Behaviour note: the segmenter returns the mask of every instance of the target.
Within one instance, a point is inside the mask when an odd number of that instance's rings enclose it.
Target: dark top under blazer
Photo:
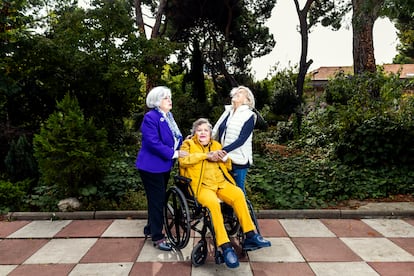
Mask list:
[[[136,166],[138,169],[154,173],[161,173],[170,171],[174,164],[173,156],[175,151],[174,146],[174,139],[172,131],[170,129],[166,120],[161,113],[154,109],[152,109],[145,114],[141,125],[142,139],[142,145],[136,160]],[[182,141],[181,139],[179,146],[181,145]]]

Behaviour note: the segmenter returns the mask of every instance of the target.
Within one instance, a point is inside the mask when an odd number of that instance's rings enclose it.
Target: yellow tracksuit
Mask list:
[[[192,179],[191,186],[195,194],[196,199],[202,206],[207,207],[210,211],[212,218],[213,225],[216,236],[216,244],[219,246],[230,241],[225,229],[219,199],[229,205],[233,208],[242,228],[245,233],[256,229],[251,217],[246,202],[245,196],[242,190],[236,186],[234,180],[228,171],[231,167],[231,160],[227,158],[226,162],[212,162],[207,159],[207,153],[213,151],[219,150],[223,147],[217,141],[213,140],[206,146],[200,145],[196,134],[192,138],[184,141],[180,149],[190,153],[188,156],[179,158],[180,175],[187,177]]]

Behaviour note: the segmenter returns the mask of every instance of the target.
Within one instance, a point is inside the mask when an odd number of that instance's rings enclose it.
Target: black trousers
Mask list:
[[[148,224],[151,234],[152,241],[157,241],[164,238],[163,227],[163,209],[165,204],[166,190],[170,175],[170,171],[163,173],[153,173],[145,171],[139,170],[140,175],[145,189],[148,205]]]

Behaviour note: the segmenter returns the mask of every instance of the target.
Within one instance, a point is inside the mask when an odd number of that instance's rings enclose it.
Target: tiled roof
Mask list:
[[[308,74],[311,78],[311,80],[316,81],[326,81],[334,77],[335,73],[343,71],[346,74],[353,74],[353,66],[333,66],[331,67],[321,67],[312,71]],[[397,74],[400,70],[400,78],[414,78],[414,64],[384,64],[383,67],[385,72]]]

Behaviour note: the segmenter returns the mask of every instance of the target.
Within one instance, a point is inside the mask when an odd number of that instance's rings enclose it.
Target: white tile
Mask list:
[[[191,261],[191,254],[193,247],[193,238],[190,239],[186,247],[180,250],[164,251],[158,249],[154,247],[151,240],[147,240],[144,245],[137,259],[137,262],[184,262]]]
[[[414,237],[414,226],[402,220],[398,219],[362,219],[363,222],[367,224],[386,237]]]
[[[334,233],[329,230],[320,220],[316,219],[280,219],[279,221],[283,227],[290,237],[336,237]]]
[[[102,235],[102,237],[144,237],[143,231],[144,227],[146,224],[146,220],[114,220],[111,224]]]
[[[61,263],[76,263],[80,261],[80,260],[93,245],[97,240],[96,238],[73,238],[69,239],[54,239],[50,241],[41,248],[36,252],[29,258],[23,263],[27,264],[38,264]]]
[[[241,275],[246,276],[253,276],[253,274],[251,270],[250,265],[248,262],[240,262],[240,266],[236,268],[228,268],[224,263],[222,264],[215,264],[214,262],[210,262],[205,264],[198,267],[192,267],[191,276],[209,276],[213,275],[224,276],[237,276]]]
[[[8,236],[8,238],[51,238],[55,236],[60,230],[71,222],[71,220],[59,220],[55,221],[47,220],[40,221],[33,221],[21,228],[15,232]]]
[[[0,265],[0,275],[7,275],[18,266],[16,265]]]
[[[386,238],[340,238],[344,243],[364,260],[368,262],[406,262],[404,261],[413,262],[414,260],[414,256],[410,254]]]
[[[248,252],[249,260],[255,262],[305,262],[305,261],[301,254],[289,238],[266,238],[272,243],[271,247],[262,248],[257,250]]]
[[[346,276],[375,276],[380,275],[374,271],[369,265],[364,262],[314,262],[309,264],[311,268],[317,276],[339,276],[337,275]]]
[[[101,276],[128,276],[132,268],[133,263],[95,263],[91,264],[80,264],[76,265],[69,275],[74,276],[88,275],[90,276],[94,275]]]

